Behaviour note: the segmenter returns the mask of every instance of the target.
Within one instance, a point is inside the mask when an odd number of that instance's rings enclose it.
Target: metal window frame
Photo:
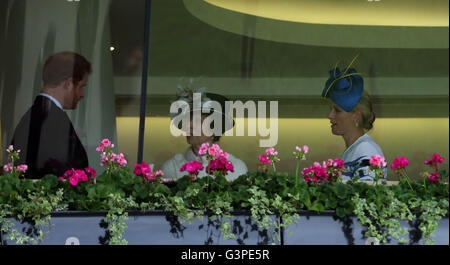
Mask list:
[[[145,132],[145,127],[146,109],[147,101],[146,103],[147,95],[148,74],[149,64],[150,35],[151,13],[151,0],[145,0],[145,16],[144,35],[143,62],[141,84],[141,93],[140,112],[139,133],[138,152],[137,159],[137,163],[142,163],[143,159],[144,136]]]

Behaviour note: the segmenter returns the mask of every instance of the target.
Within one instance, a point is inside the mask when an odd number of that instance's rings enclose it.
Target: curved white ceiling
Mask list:
[[[356,0],[184,0],[185,6],[190,13],[202,21],[217,28],[234,33],[260,39],[272,41],[316,46],[366,48],[433,49],[444,49],[449,47],[449,31],[448,22],[449,4],[448,0],[382,0],[378,1]]]
[[[319,24],[350,25],[387,26],[442,27],[449,26],[449,0],[374,0],[370,1],[366,0],[203,0],[208,3],[226,9],[246,14],[278,20],[305,23]]]

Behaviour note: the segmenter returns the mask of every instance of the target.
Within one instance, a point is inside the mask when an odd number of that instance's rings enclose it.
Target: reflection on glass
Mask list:
[[[189,146],[184,137],[171,136],[169,112],[171,103],[176,97],[177,88],[181,78],[187,79],[194,78],[198,87],[205,87],[207,92],[221,94],[233,101],[277,101],[279,108],[277,149],[281,160],[276,169],[282,172],[295,172],[296,163],[292,153],[297,145],[307,145],[311,147],[305,166],[310,166],[314,162],[340,157],[345,150],[345,142],[330,134],[328,117],[329,107],[320,97],[330,69],[338,62],[343,65],[347,65],[356,54],[361,54],[353,66],[364,74],[364,86],[372,97],[374,110],[377,118],[373,129],[369,134],[381,147],[388,163],[398,156],[407,156],[415,167],[408,172],[417,177],[426,169],[422,162],[435,152],[448,156],[448,97],[448,61],[443,59],[448,57],[448,48],[435,48],[428,46],[422,49],[396,48],[384,48],[380,42],[374,41],[370,44],[378,48],[344,46],[308,45],[292,42],[274,41],[288,39],[293,35],[311,36],[317,39],[327,39],[332,28],[316,33],[312,25],[303,32],[293,31],[296,27],[285,28],[270,35],[259,25],[278,24],[275,20],[265,19],[263,24],[258,24],[260,20],[250,15],[240,14],[225,17],[220,7],[205,8],[210,4],[201,1],[153,1],[150,44],[148,98],[144,153],[144,160],[160,169],[165,162],[177,154],[183,154]],[[244,120],[246,128],[245,136],[223,136],[219,144],[221,148],[242,160],[250,171],[255,171],[258,163],[257,157],[265,152],[258,142],[265,136],[250,136],[247,131],[249,119],[245,116],[234,118]],[[396,28],[391,32],[412,30],[407,34],[415,36],[414,29]],[[334,41],[344,43],[348,35]],[[252,38],[260,34],[266,34],[264,39]],[[436,34],[435,42],[443,41]],[[394,174],[388,168],[388,178]],[[427,131],[421,128],[440,128]],[[356,35],[350,37],[356,39],[363,37]],[[418,45],[421,40],[412,38]],[[416,143],[413,147],[410,142]]]
[[[344,142],[331,135],[327,118],[328,106],[319,98],[328,72],[338,60],[344,64],[350,61],[357,52],[360,56],[354,67],[365,74],[365,87],[374,99],[374,108],[377,118],[374,128],[370,135],[382,148],[388,162],[399,156],[408,157],[414,167],[408,172],[414,177],[426,169],[423,161],[436,152],[448,158],[448,42],[443,43],[441,36],[431,34],[424,48],[383,48],[381,39],[370,41],[371,48],[344,46],[349,37],[352,41],[366,36],[358,33],[333,40],[337,45],[332,46],[292,42],[282,40],[309,38],[329,40],[334,25],[322,25],[320,32],[314,30],[314,25],[284,28],[276,32],[266,32],[278,22],[267,18],[263,24],[250,13],[223,17],[220,7],[203,8],[209,5],[206,1],[152,1],[150,47],[144,47],[144,0],[67,1],[59,0],[1,0],[0,8],[0,109],[2,157],[5,161],[5,151],[12,139],[13,131],[42,88],[41,78],[45,59],[52,54],[62,51],[73,51],[85,56],[92,64],[93,71],[85,90],[85,97],[76,110],[66,111],[80,140],[87,152],[90,165],[100,172],[100,155],[94,150],[102,139],[109,138],[128,159],[131,167],[137,160],[141,74],[144,49],[149,48],[149,61],[144,160],[159,169],[165,162],[178,153],[184,153],[189,146],[184,137],[173,137],[170,132],[170,106],[175,97],[180,78],[195,78],[199,87],[206,87],[208,92],[222,95],[233,101],[278,101],[279,111],[277,148],[281,160],[277,167],[278,171],[295,172],[295,162],[292,152],[296,145],[309,145],[311,149],[306,163],[339,157],[345,149]],[[220,147],[243,161],[251,172],[256,170],[257,158],[264,150],[258,143],[264,136],[249,136],[246,128],[246,136],[223,136],[220,141]],[[411,47],[420,46],[423,40],[415,35],[414,29],[404,27],[394,29],[408,36]],[[236,122],[241,118],[248,127],[249,117],[235,117]],[[430,32],[436,32],[443,29],[429,27]],[[449,168],[447,159],[442,167]],[[255,38],[264,34],[264,39]],[[388,178],[393,175],[389,169]]]
[[[84,91],[84,99],[80,101],[76,109],[65,111],[77,135],[89,158],[89,165],[101,173],[104,169],[100,167],[100,154],[95,150],[102,139],[107,138],[116,143],[116,148],[121,151],[121,144],[117,137],[122,131],[117,129],[117,121],[123,113],[131,113],[136,109],[134,101],[123,100],[122,95],[127,94],[133,95],[135,91],[139,91],[140,84],[127,80],[118,83],[121,87],[117,88],[116,76],[120,76],[124,72],[138,73],[143,60],[139,58],[139,50],[143,42],[143,33],[144,1],[109,0],[105,1],[68,1],[52,0],[34,1],[30,0],[12,1],[2,1],[0,34],[2,40],[2,55],[1,82],[1,99],[2,157],[5,158],[5,149],[11,142],[14,131],[21,118],[32,104],[43,88],[42,78],[45,60],[51,55],[63,51],[69,51],[81,54],[92,64],[92,71]],[[137,141],[127,151],[126,155],[134,155],[137,151]]]

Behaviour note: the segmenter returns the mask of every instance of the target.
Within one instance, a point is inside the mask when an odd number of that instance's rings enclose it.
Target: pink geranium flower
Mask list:
[[[4,166],[3,168],[4,172],[10,172],[12,169],[12,165],[13,164],[9,163],[5,165]]]
[[[271,156],[277,156],[278,154],[278,152],[272,147],[267,149],[266,148],[266,152],[265,150],[267,156],[273,155]]]
[[[104,139],[101,141],[101,145],[106,148],[112,146],[112,144],[110,140],[108,139]]]
[[[227,171],[234,172],[234,165],[229,161],[227,161],[225,165],[225,168]]]
[[[224,175],[226,175],[229,171],[234,172],[234,167],[232,163],[225,158],[224,157],[220,157],[210,161],[210,163],[206,168],[206,172],[209,174],[214,173],[212,172],[220,173]]]
[[[320,183],[324,181],[327,181],[329,176],[327,172],[326,168],[322,167],[319,163],[315,162],[318,163],[308,168],[305,168],[302,172],[303,175],[306,182],[315,183]]]
[[[200,170],[203,170],[203,166],[201,162],[197,161],[192,161],[190,162],[185,164],[180,168],[180,172],[182,172],[187,171],[189,174],[189,178],[190,176],[191,180],[195,180],[196,176],[198,175]]]
[[[75,173],[75,169],[72,168],[71,170],[67,170],[63,175],[64,178],[67,179],[72,175]]]
[[[303,148],[305,154],[308,153],[309,149],[310,148],[306,145],[304,145]]]
[[[385,162],[385,158],[380,155],[375,155],[377,156],[371,156],[369,162],[369,164],[373,167],[377,168],[381,168],[386,167],[387,163]]]
[[[109,139],[103,139],[100,144],[96,149],[96,150],[100,152],[104,152],[105,150],[106,149],[111,148],[115,147],[114,146]]]
[[[435,184],[436,184],[440,181],[439,180],[440,177],[438,172],[433,172],[435,173],[428,174],[430,175],[426,178],[431,181]]]
[[[78,178],[80,180],[84,182],[87,182],[89,179],[87,175],[84,170],[77,170],[76,169],[75,174]]]
[[[438,154],[436,153],[435,152],[430,160],[426,160],[424,163],[433,167],[436,167],[445,160],[445,159]]]
[[[295,147],[296,151],[293,152],[293,156],[294,155],[296,159],[301,160],[306,160],[306,153],[308,153],[309,149],[310,148],[306,145],[304,145],[302,151],[302,148],[298,146]]]
[[[19,156],[20,150],[14,150],[14,146],[12,145],[10,145],[6,150],[8,154],[8,159],[10,162],[3,166],[3,170],[5,173],[8,172],[15,172],[20,174],[18,175],[20,175],[26,172],[28,168],[28,166],[24,164],[23,165],[13,166],[15,160],[16,162],[19,158]]]
[[[72,186],[78,186],[79,180],[77,176],[78,175],[73,174],[75,175],[71,175],[69,178],[69,181]]]
[[[127,159],[126,161],[125,157],[123,153],[121,153],[117,156],[116,157],[116,162],[122,167],[126,166],[127,164]]]
[[[310,148],[306,145],[304,145],[302,151],[302,148],[298,146],[295,147],[296,151],[293,152],[293,154],[295,158],[297,161],[295,177],[295,185],[298,186],[298,182],[299,178],[298,175],[300,167],[300,161],[302,160],[306,160],[306,153],[308,153],[309,149]]]
[[[89,180],[88,174],[91,178],[91,179],[95,178],[95,170],[89,167],[88,167],[84,170],[76,170],[72,168],[72,169],[66,171],[59,179],[64,181],[68,180],[71,185],[74,186],[78,186],[80,182],[88,182]],[[91,180],[91,183],[93,183],[93,180]]]
[[[265,155],[260,155],[262,156],[258,156],[258,160],[259,160],[261,165],[266,165],[264,164],[270,165],[272,163],[270,159]]]
[[[149,165],[147,163],[143,162],[139,164],[135,164],[134,169],[134,174],[137,175],[142,175],[142,168],[145,167],[149,167]]]
[[[329,177],[328,181],[335,181],[339,180],[342,175],[342,173],[347,171],[347,169],[345,166],[345,161],[341,159],[337,158],[335,159],[329,159],[326,161],[322,162],[322,167],[325,168]]]
[[[395,158],[391,165],[391,169],[395,171],[396,170],[407,168],[405,167],[409,165],[409,160],[405,157],[398,157],[396,158]]]
[[[150,165],[144,162],[143,162],[139,164],[135,164],[134,174],[140,176],[142,176],[143,180],[152,182],[158,179],[158,177],[160,177],[164,175],[163,171],[159,170],[154,173],[152,171]]]
[[[412,186],[411,185],[409,178],[407,175],[406,171],[406,167],[408,166],[410,162],[409,161],[406,157],[398,157],[394,159],[394,160],[391,164],[391,168],[395,173],[395,174],[399,176],[402,181],[402,177],[407,182],[411,190],[414,190]]]
[[[220,158],[218,157],[224,157],[227,159],[228,159],[230,155],[222,150],[219,145],[215,144],[214,143],[211,147],[209,143],[203,143],[200,148],[199,151],[199,155],[207,155],[208,159],[208,160]]]
[[[229,172],[234,172],[234,167],[230,161],[228,161],[230,155],[222,150],[219,145],[213,144],[211,147],[209,143],[203,143],[199,150],[199,155],[206,155],[206,157],[209,162],[208,166],[206,168],[206,172],[209,174],[222,174],[226,175]],[[184,165],[180,169],[181,172],[186,171],[190,172],[189,176],[194,180],[198,174],[198,170],[203,170],[203,165],[197,161],[193,161]]]
[[[209,147],[209,143],[203,143],[200,148],[199,151],[199,155],[206,155],[206,154],[208,151]]]
[[[210,147],[208,143],[203,143],[200,149],[199,154],[206,154],[209,162],[208,166],[206,168],[206,172],[209,174],[221,174],[226,175],[229,171],[234,172],[234,167],[230,161],[228,161],[230,155],[222,150],[218,144],[214,144]],[[200,167],[201,164],[196,164],[198,170],[202,170],[203,166]],[[187,168],[194,165],[187,164]],[[194,173],[193,175],[197,175],[199,173]]]
[[[100,165],[103,166],[107,165],[108,167],[108,171],[110,172],[114,170],[119,167],[123,167],[127,165],[127,159],[126,161],[124,153],[116,154],[111,150],[114,146],[109,139],[104,139],[96,149],[97,151],[101,152],[101,158]]]
[[[95,178],[96,176],[96,170],[90,167],[86,167],[88,168],[85,168],[85,171],[87,175],[91,178]]]
[[[215,157],[223,150],[221,150],[219,145],[215,144],[213,144],[212,147],[208,148],[208,154],[213,157]]]
[[[13,145],[11,145],[5,150],[9,153],[11,153],[14,149]]]
[[[180,172],[186,171],[193,174],[198,175],[200,170],[203,170],[203,166],[201,162],[197,161],[192,161],[188,163],[181,166],[183,167],[180,168]]]
[[[341,159],[337,158],[333,160],[333,167],[340,168],[346,167],[345,166],[345,161]]]
[[[272,162],[269,158],[269,157],[265,155],[260,155],[262,156],[258,156],[259,163],[258,168],[259,171],[266,172],[267,170],[267,166],[272,164]]]
[[[431,166],[435,171],[434,173],[429,174],[429,177],[428,175],[427,179],[432,181],[435,184],[439,182],[440,177],[438,171],[439,164],[443,163],[443,162],[445,159],[438,154],[436,153],[435,152],[430,160],[426,160],[424,163]]]
[[[369,160],[370,168],[374,173],[375,171],[375,176],[374,180],[378,185],[378,180],[381,179],[383,179],[384,175],[384,168],[385,168],[387,164],[385,160],[385,158],[380,155],[375,155],[377,156],[371,156]]]
[[[258,156],[259,163],[258,168],[258,170],[261,170],[262,172],[266,172],[267,168],[266,169],[266,165],[272,165],[275,173],[276,170],[275,163],[281,160],[277,157],[278,153],[273,147],[272,147],[265,150],[265,155]]]
[[[218,157],[223,157],[227,159],[229,159],[230,155],[226,152],[225,152],[222,150],[220,150],[217,156]]]
[[[27,171],[28,167],[27,165],[23,164],[15,167],[15,171],[18,172],[25,173]]]

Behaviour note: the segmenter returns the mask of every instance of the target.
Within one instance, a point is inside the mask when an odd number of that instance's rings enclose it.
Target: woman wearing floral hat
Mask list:
[[[177,154],[163,164],[162,169],[166,178],[175,180],[188,174],[180,170],[182,166],[193,161],[201,162],[204,170],[200,171],[197,176],[199,178],[207,176],[206,169],[209,164],[205,155],[198,155],[202,144],[206,143],[210,145],[218,143],[223,133],[235,127],[233,118],[224,113],[225,107],[226,97],[217,94],[200,92],[201,105],[197,107],[201,109],[213,103],[219,103],[223,111],[223,112],[219,111],[214,108],[210,113],[202,113],[200,117],[199,124],[202,125],[205,119],[209,117],[212,114],[219,114],[222,120],[221,129],[219,133],[205,135],[205,130],[202,128],[199,129],[200,135],[194,135],[194,127],[195,119],[193,118],[196,108],[193,104],[195,91],[185,90],[178,96],[178,99],[189,104],[191,110],[186,113],[179,113],[172,116],[172,123],[176,123],[174,118],[178,116],[179,117],[184,115],[189,116],[190,124],[189,128],[182,128],[179,124],[175,124],[179,129],[183,130],[187,133],[186,138],[188,144],[190,145],[184,154]],[[227,160],[231,162],[233,166],[233,172],[228,172],[226,176],[225,176],[227,180],[233,180],[248,172],[246,164],[241,160],[227,153]]]
[[[370,169],[370,162],[371,157],[382,157],[381,162],[384,178],[386,178],[387,170],[384,159],[384,155],[381,148],[367,132],[372,129],[375,118],[370,97],[368,93],[364,90],[363,76],[354,69],[350,68],[351,64],[342,72],[336,66],[335,69],[330,71],[330,77],[327,81],[324,89],[322,93],[322,98],[327,98],[330,102],[330,111],[328,118],[331,124],[331,129],[333,134],[342,136],[345,142],[346,148],[340,159],[343,159],[348,170],[341,179],[348,180],[357,177],[361,180],[375,180],[375,172]]]

